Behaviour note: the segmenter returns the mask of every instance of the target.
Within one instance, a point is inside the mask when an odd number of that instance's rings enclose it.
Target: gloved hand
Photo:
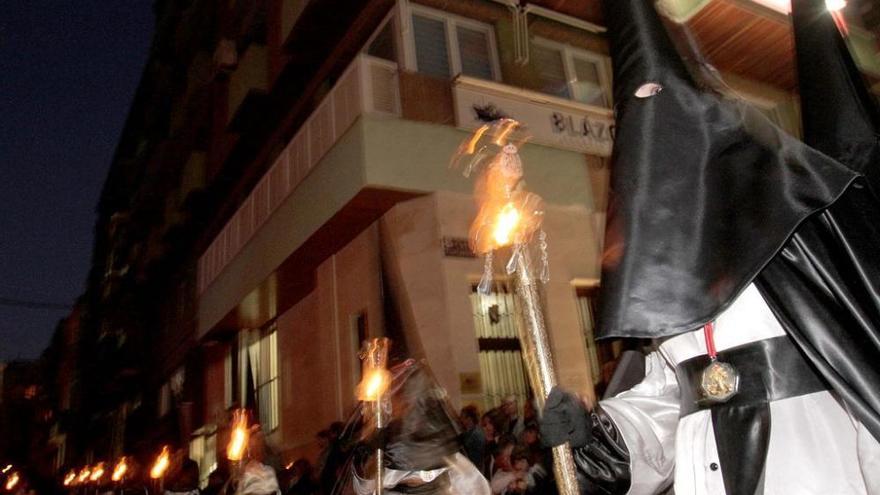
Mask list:
[[[580,399],[558,387],[554,387],[546,399],[542,416],[538,422],[543,443],[547,446],[552,447],[568,442],[574,448],[580,448],[586,446],[589,438],[591,425],[587,411]]]

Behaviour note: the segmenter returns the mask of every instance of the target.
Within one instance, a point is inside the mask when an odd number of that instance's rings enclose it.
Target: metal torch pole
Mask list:
[[[384,493],[384,468],[383,449],[380,444],[376,451],[376,486],[375,495],[381,495]],[[381,393],[377,396],[376,405],[376,421],[377,433],[381,437],[380,430],[385,427],[382,407],[382,395]]]
[[[524,348],[526,364],[536,393],[538,411],[542,411],[545,400],[550,391],[557,383],[551,351],[545,325],[539,293],[531,271],[529,251],[526,245],[520,245],[516,268],[517,278],[516,290],[523,305],[523,315],[526,325],[520,336]],[[569,443],[553,447],[554,472],[559,493],[563,495],[579,495],[574,461]]]

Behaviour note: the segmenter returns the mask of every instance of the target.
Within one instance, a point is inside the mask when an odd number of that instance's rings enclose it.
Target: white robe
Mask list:
[[[725,491],[713,432],[711,412],[705,409],[679,419],[679,389],[674,369],[677,364],[695,356],[706,354],[704,337],[701,329],[668,339],[647,357],[645,379],[633,388],[600,403],[620,431],[630,453],[632,476],[631,495],[659,493],[673,481],[675,495],[724,495]],[[880,444],[845,408],[830,392],[824,391],[770,403],[771,425],[764,481],[764,495],[863,495],[880,495]],[[715,322],[715,344],[719,351],[751,342],[783,335],[784,331],[755,287],[751,284]]]

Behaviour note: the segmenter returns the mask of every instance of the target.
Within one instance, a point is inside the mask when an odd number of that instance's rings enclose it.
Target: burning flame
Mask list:
[[[384,369],[373,369],[364,377],[361,399],[368,401],[378,401],[387,389],[389,381],[389,372]]]
[[[153,479],[158,479],[162,477],[169,466],[170,462],[170,455],[168,446],[163,446],[162,450],[155,462],[150,472],[150,477]]]
[[[77,477],[77,473],[73,470],[72,469],[65,477],[63,481],[63,485],[66,486],[70,486],[76,481]]]
[[[17,472],[13,472],[9,477],[6,483],[5,488],[10,491],[18,484],[20,478]]]
[[[505,246],[511,243],[513,235],[515,234],[520,223],[522,216],[512,203],[507,203],[500,211],[497,216],[492,232],[493,238],[498,246]]]
[[[10,464],[9,464],[3,468],[2,473],[4,474],[11,470],[14,467]]]
[[[230,440],[227,446],[227,458],[232,461],[241,461],[248,444],[249,434],[246,411],[240,409],[234,412],[233,419],[233,427]]]
[[[82,483],[89,479],[91,472],[90,468],[87,466],[82,469],[77,478],[77,483]]]
[[[90,481],[95,482],[99,481],[103,476],[105,472],[104,464],[103,462],[99,462],[92,471],[89,477]]]
[[[357,388],[357,395],[359,400],[366,401],[379,401],[386,391],[391,381],[391,375],[387,368],[388,349],[390,345],[389,339],[385,338],[376,338],[366,343],[361,355],[363,362],[363,378]]]
[[[126,460],[126,457],[122,457],[117,463],[115,467],[111,476],[112,481],[117,482],[123,479],[126,473],[128,468]]]

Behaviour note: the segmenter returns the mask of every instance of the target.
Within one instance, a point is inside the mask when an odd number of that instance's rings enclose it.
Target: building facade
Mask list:
[[[156,1],[157,29],[152,51],[99,203],[94,258],[87,291],[76,311],[78,350],[78,373],[79,443],[55,462],[59,467],[131,455],[148,458],[162,442],[188,448],[205,477],[222,459],[231,409],[244,406],[255,412],[271,447],[285,463],[318,454],[315,433],[350,414],[360,373],[359,350],[364,339],[388,335],[405,355],[425,359],[457,408],[472,403],[485,410],[512,394],[524,402],[529,394],[517,339],[517,301],[505,276],[498,275],[488,296],[475,292],[484,265],[467,248],[468,226],[475,213],[470,181],[448,165],[459,144],[488,117],[503,115],[523,121],[533,138],[521,151],[529,188],[545,198],[550,277],[542,293],[560,384],[591,398],[601,393],[622,344],[597,344],[593,338],[593,301],[598,290],[614,120],[610,62],[598,1],[416,0],[308,1],[302,0]],[[751,102],[790,133],[799,133],[791,33],[787,18],[770,0],[664,1],[678,34],[686,25],[695,45],[724,77],[723,91]],[[878,53],[871,29],[854,23],[854,51]],[[874,83],[880,70],[870,56],[858,58]],[[687,51],[688,37],[677,36]]]

